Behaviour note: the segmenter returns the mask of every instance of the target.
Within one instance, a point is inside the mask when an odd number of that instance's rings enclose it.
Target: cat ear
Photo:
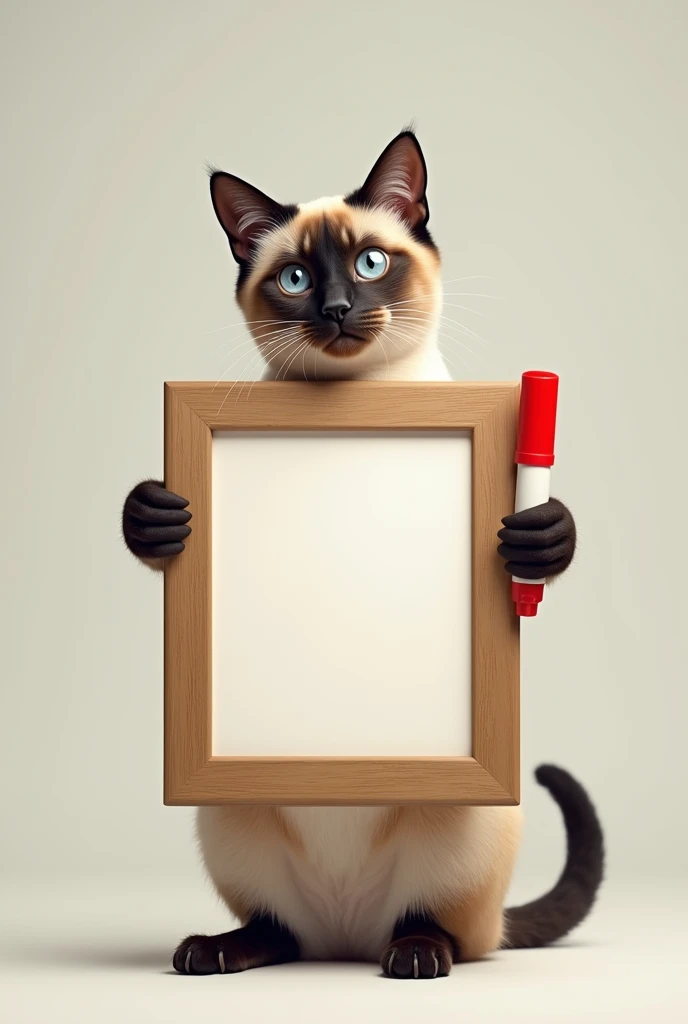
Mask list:
[[[363,186],[352,198],[356,202],[386,208],[397,214],[412,229],[425,225],[430,219],[426,195],[427,173],[425,160],[420,146],[413,131],[404,131],[389,144],[378,159]]]
[[[239,178],[221,171],[216,171],[211,174],[210,185],[211,197],[214,209],[220,223],[228,237],[231,249],[235,259],[240,263],[248,262],[255,246],[261,236],[277,227],[289,217],[289,210],[273,200],[259,190]]]

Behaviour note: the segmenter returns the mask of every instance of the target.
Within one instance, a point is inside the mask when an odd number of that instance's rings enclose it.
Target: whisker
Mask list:
[[[263,348],[259,347],[254,357],[246,370],[247,376],[241,383],[235,401],[237,402],[242,398],[244,387],[249,383],[248,397],[256,380],[256,367],[260,365],[261,358],[264,365],[267,365],[266,353],[272,355],[274,351],[280,351],[282,346],[287,346],[293,343],[293,339],[291,336],[287,338],[281,336],[269,342]]]
[[[290,329],[258,349],[251,359],[245,372],[250,372],[258,360],[262,359],[267,362],[267,354],[272,355],[276,347],[285,344],[291,344],[298,329]],[[243,353],[239,358],[233,361],[213,387],[212,392],[219,385],[233,367],[245,357]]]
[[[444,301],[444,296],[454,297],[454,295],[459,296],[467,293],[444,293],[441,297],[442,306],[452,306],[456,308],[460,308],[482,317],[490,319],[492,315],[460,304],[449,303]],[[404,300],[399,300],[395,302],[387,304],[387,308],[391,310],[400,306],[407,301],[417,301],[427,297],[433,297],[431,292],[426,295],[422,295],[410,297]],[[484,296],[475,296],[479,298]],[[500,298],[496,296],[492,298]]]
[[[471,371],[464,361],[460,366],[451,354],[443,350],[441,353],[441,358],[449,367],[454,377],[465,378],[466,374]]]
[[[390,339],[397,350],[397,351],[402,352],[402,349],[398,346],[394,340],[390,338]],[[389,324],[389,323],[385,325],[385,331]],[[391,324],[391,319],[390,322]]]
[[[282,339],[277,339],[273,342],[268,345],[280,345],[278,351],[294,342],[291,338],[286,341]],[[240,381],[235,381],[229,389],[218,411],[219,416],[225,403],[234,389]],[[254,356],[249,365],[247,372],[251,371],[256,363],[264,354],[259,350]],[[246,382],[242,380],[240,390],[237,396],[237,401],[241,394],[241,390]],[[275,353],[271,351],[271,356]]]
[[[491,348],[489,342],[457,320],[442,314],[435,314],[442,320],[454,325],[470,336]],[[424,310],[411,308],[403,308],[397,312],[405,313],[409,312],[419,314],[427,318],[436,315],[427,313]],[[430,319],[425,322],[431,323]],[[396,315],[396,310],[392,315]]]
[[[441,330],[450,331],[460,331],[469,338],[473,337],[472,331],[469,333],[468,329],[464,329],[462,325],[453,321],[444,322],[444,317],[439,317],[439,323],[435,323],[421,316],[394,316],[395,321],[403,321],[408,324],[424,324],[429,330],[437,332]],[[483,339],[476,336],[476,341],[483,341]],[[457,338],[457,344],[464,344]],[[484,345],[490,345],[485,340]]]
[[[506,297],[493,295],[484,293],[477,293],[455,292],[439,291],[441,292],[434,292],[420,293],[412,295],[408,295],[405,299],[401,299],[391,303],[387,303],[388,306],[393,306],[405,301],[414,300],[420,298],[427,298],[448,296],[451,297],[470,297],[485,298],[500,301],[506,301]]]
[[[300,328],[295,334],[285,339],[276,339],[276,343],[271,343],[272,347],[265,353],[260,353],[264,358],[266,363],[268,363],[290,347],[298,342],[300,333],[303,329]]]
[[[470,364],[466,361],[457,353],[456,354],[457,358],[461,359],[461,364],[467,369],[469,369]],[[448,354],[445,348],[442,348],[440,353],[443,359],[448,355]],[[475,356],[475,353],[473,351],[466,347],[466,349],[471,355]],[[438,339],[438,346],[442,346],[445,344]],[[422,343],[422,338],[418,343],[418,348]],[[449,341],[453,341],[453,339],[448,339]]]
[[[242,347],[255,340],[253,335],[248,331],[236,335],[230,339],[213,349],[213,353],[221,352],[222,350],[232,346],[235,341],[239,343],[238,347]],[[247,338],[243,336],[247,334]],[[245,340],[239,340],[243,338]]]
[[[267,352],[273,345],[290,336],[297,336],[304,329],[300,327],[290,328],[278,333],[278,336],[264,343],[262,339],[258,339],[257,348],[262,352]]]
[[[423,337],[415,338],[398,328],[392,328],[388,326],[387,330],[391,333],[396,335],[400,340],[410,347],[412,351],[422,347],[424,341]]]
[[[227,374],[240,362],[246,357],[246,352],[244,351],[235,359],[229,365],[223,372],[213,387],[212,391],[214,391],[219,384],[222,383]],[[255,354],[251,356],[249,365],[252,365],[255,358]]]
[[[252,389],[256,382],[255,380],[252,380],[249,388],[247,393],[247,397],[246,401],[248,402],[250,399],[250,395],[252,391]]]
[[[296,328],[283,327],[272,330],[265,330],[262,328],[256,328],[256,332],[263,331],[263,334],[248,332],[249,336],[242,344],[246,344],[252,341],[256,342],[262,338],[268,337],[281,331]],[[236,340],[242,337],[245,332],[242,332],[224,342],[214,350],[218,351],[230,345]]]
[[[447,303],[443,302],[443,307],[458,308],[472,313],[487,319],[494,319],[494,317],[489,314],[486,314],[468,307],[459,304],[451,303]]]
[[[385,356],[387,367],[388,376],[390,374],[390,370],[389,359],[385,348],[381,341],[381,337],[379,335],[376,339],[379,343],[382,350]],[[394,341],[390,338],[397,349],[401,351]]]
[[[463,369],[470,370],[469,364],[462,360],[463,368],[458,367],[452,355],[445,351],[441,351],[440,354],[442,359],[445,363],[449,363],[460,376],[462,375]],[[422,339],[420,339],[416,342],[406,334],[402,335],[400,334],[397,336],[405,338],[411,342],[413,348],[419,348],[422,344]]]
[[[275,343],[265,359],[267,365],[296,343],[297,345],[299,338],[299,334],[303,329],[299,327],[299,333],[285,340],[279,339]],[[300,351],[298,345],[296,352]],[[278,378],[281,366],[277,378]]]
[[[410,336],[404,333],[401,333],[398,328],[393,328],[388,325],[386,329],[386,333],[390,333],[395,335],[401,340],[407,343],[409,343],[412,349],[419,348],[423,342],[423,338],[414,339]]]
[[[206,334],[214,334],[231,328],[237,326],[247,325],[248,326],[257,324],[268,325],[287,322],[292,323],[297,323],[301,324],[307,322],[304,320],[294,320],[276,319],[274,320],[258,320],[248,321],[244,320],[222,327],[211,330]]]
[[[485,363],[485,360],[469,346],[461,341],[441,331],[437,331],[437,338],[438,344],[449,344],[452,346],[459,346],[476,359],[481,362]],[[416,328],[406,323],[406,329],[416,331],[421,330],[420,328]],[[447,339],[444,341],[441,339]]]
[[[305,340],[292,356],[289,361],[284,363],[283,370],[283,381],[286,381],[286,376],[296,358],[300,353],[302,349],[306,347],[309,343],[308,340]],[[277,378],[279,380],[279,372]]]
[[[482,356],[478,355],[474,350],[458,339],[453,338],[440,329],[435,326],[434,329],[438,335],[445,338],[453,344],[458,344],[481,362],[485,362]],[[394,321],[401,321],[408,325],[415,323],[427,324],[422,318],[414,317],[398,317],[394,316]],[[422,331],[423,327],[412,327],[408,326],[408,330]]]
[[[225,403],[234,389],[240,381],[234,381],[229,388],[218,410],[218,416],[219,416]],[[257,356],[255,354],[252,360],[247,369],[247,372],[250,372],[255,364]]]
[[[262,355],[264,351],[268,351],[273,345],[284,340],[286,335],[296,334],[302,329],[300,328],[286,328],[279,333],[280,336],[267,343],[263,346],[258,345],[258,356]],[[210,393],[213,393],[215,389],[223,380],[231,369],[245,357],[243,352],[239,357],[232,362],[225,370],[214,386]],[[252,366],[256,359],[253,359],[250,365]]]
[[[474,339],[479,342],[488,347],[492,347],[490,342],[462,323],[446,316],[442,315],[441,319],[446,322],[442,325],[448,328],[458,329],[467,336]]]
[[[286,327],[271,331],[267,331],[261,334],[252,335],[239,346],[243,348],[243,347],[251,342],[260,348],[265,340],[266,339],[285,334],[291,331],[295,331],[301,328],[297,327]]]
[[[449,284],[467,280],[496,280],[493,276],[487,275],[472,275],[451,279],[442,279],[442,284]]]

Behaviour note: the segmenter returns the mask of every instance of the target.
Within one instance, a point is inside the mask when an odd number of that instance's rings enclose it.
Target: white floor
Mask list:
[[[19,880],[3,884],[0,936],[0,1021],[4,1024],[111,1024],[215,1024],[266,1024],[270,1022],[308,1024],[402,1024],[434,1021],[462,1024],[562,1022],[664,1024],[688,1021],[688,941],[686,937],[687,883],[609,883],[592,918],[564,945],[541,950],[503,952],[482,963],[455,967],[450,978],[422,982],[383,979],[375,965],[294,964],[231,976],[183,977],[171,973],[169,956],[177,940],[192,931],[226,931],[229,921],[206,887],[171,881],[80,883],[61,881],[34,883]],[[538,895],[538,885],[533,886],[519,896]]]

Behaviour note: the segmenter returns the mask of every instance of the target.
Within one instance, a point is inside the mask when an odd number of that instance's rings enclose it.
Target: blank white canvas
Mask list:
[[[213,748],[214,755],[335,755],[390,756],[469,755],[471,751],[471,443],[469,434],[401,433],[214,433],[212,446]]]

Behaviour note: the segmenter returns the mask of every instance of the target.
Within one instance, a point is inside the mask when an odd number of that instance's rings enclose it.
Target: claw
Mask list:
[[[189,949],[185,961],[185,971],[187,974],[191,972],[189,970],[192,953],[191,949]]]
[[[218,954],[218,959],[221,973],[225,974],[225,963],[224,954],[221,949]]]
[[[435,965],[435,969],[433,977],[436,978],[438,975],[439,967],[439,963],[437,958],[433,953],[433,958]]]
[[[397,953],[397,949],[395,947],[392,951],[388,961],[387,970],[390,977],[392,973],[392,967],[394,959]]]
[[[416,980],[419,976],[419,969],[418,954],[414,952],[413,961],[413,975]]]

